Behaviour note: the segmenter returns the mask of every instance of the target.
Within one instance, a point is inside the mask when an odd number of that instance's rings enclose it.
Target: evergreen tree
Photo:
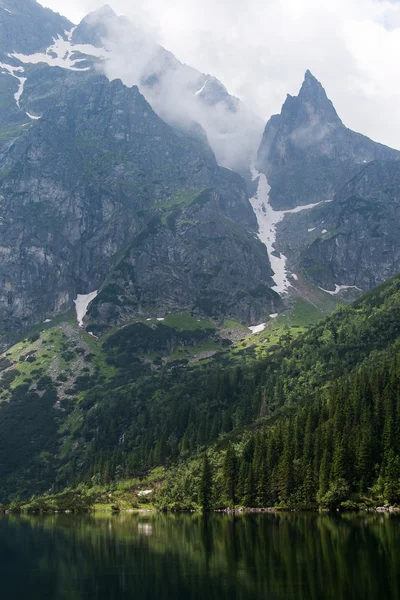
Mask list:
[[[236,453],[234,449],[230,443],[225,455],[223,467],[223,473],[224,485],[227,498],[231,506],[235,506],[237,502],[237,493],[238,471],[238,462]]]
[[[210,510],[212,503],[212,491],[213,483],[212,468],[210,463],[209,458],[206,452],[203,459],[199,493],[198,495],[200,504],[203,510],[203,511]]]

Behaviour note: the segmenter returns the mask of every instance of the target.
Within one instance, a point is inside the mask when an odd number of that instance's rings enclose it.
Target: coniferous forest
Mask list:
[[[102,490],[133,478],[143,479],[156,468],[162,467],[162,474],[155,488],[155,503],[159,508],[174,509],[243,507],[347,507],[368,506],[384,502],[397,503],[400,493],[400,277],[396,277],[355,302],[352,306],[341,306],[333,315],[293,340],[288,334],[284,345],[271,350],[267,358],[233,365],[227,360],[204,367],[178,368],[140,376],[129,383],[129,361],[114,379],[88,390],[81,401],[71,408],[61,429],[61,439],[49,416],[46,429],[49,435],[37,441],[43,462],[39,465],[28,456],[29,443],[24,443],[36,419],[27,419],[23,428],[16,433],[10,425],[29,405],[25,396],[16,396],[8,405],[2,405],[0,458],[2,478],[3,502],[10,501],[10,489],[18,487],[20,498],[29,498],[33,492],[33,480],[41,474],[44,492],[55,479],[51,492],[56,494],[67,487]],[[43,386],[42,403],[51,403],[51,386]],[[19,447],[10,466],[6,457],[11,443]],[[58,450],[55,460],[48,457],[54,449]],[[124,345],[124,353],[129,345],[129,338]]]

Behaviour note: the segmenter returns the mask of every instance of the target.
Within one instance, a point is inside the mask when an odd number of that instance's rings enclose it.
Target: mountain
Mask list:
[[[3,3],[0,12],[0,349],[0,498],[5,501],[79,484],[99,486],[96,493],[128,477],[142,477],[161,466],[159,507],[197,507],[200,457],[206,447],[216,475],[214,506],[237,503],[226,497],[227,471],[233,473],[238,498],[246,507],[266,503],[337,505],[335,493],[348,501],[379,488],[379,496],[393,500],[397,493],[388,487],[400,474],[392,453],[399,450],[390,416],[398,417],[397,397],[391,395],[397,383],[399,281],[398,277],[312,328],[343,299],[348,301],[400,271],[396,224],[400,216],[400,153],[345,128],[320,83],[308,71],[298,97],[288,97],[280,114],[269,119],[261,144],[261,122],[213,76],[192,69],[107,6],[89,15],[77,26],[30,0]]]
[[[320,83],[308,71],[298,97],[288,96],[280,115],[273,116],[267,124],[258,156],[259,181],[263,182],[256,197],[255,208],[261,232],[268,232],[260,236],[269,249],[274,271],[281,270],[282,291],[309,296],[303,285],[313,284],[330,294],[344,298],[353,297],[363,291],[369,290],[400,271],[400,263],[397,248],[395,225],[399,217],[398,209],[400,153],[375,142],[345,127]],[[260,211],[260,205],[268,208]]]
[[[27,0],[27,14],[38,20],[38,32],[28,49],[11,40],[0,76],[4,107],[1,117],[0,154],[1,220],[2,238],[0,272],[3,283],[0,299],[0,321],[4,342],[18,333],[72,309],[77,296],[99,293],[90,313],[91,326],[99,332],[131,320],[189,310],[221,320],[229,316],[249,324],[259,323],[282,308],[280,297],[270,289],[274,286],[267,250],[254,235],[257,225],[242,177],[219,166],[202,125],[190,119],[177,123],[177,117],[163,120],[140,92],[153,90],[153,97],[164,102],[163,87],[171,76],[171,93],[178,94],[175,83],[183,84],[193,103],[202,107],[203,114],[216,109],[236,116],[240,103],[229,96],[222,84],[187,67],[139,31],[133,42],[144,55],[140,89],[135,85],[126,86],[117,78],[104,76],[117,52],[98,45],[109,28],[132,33],[132,25],[106,8],[89,15],[77,28],[59,16]],[[24,3],[10,17],[16,28],[23,28],[25,21],[20,15]],[[146,63],[146,48],[154,60]],[[202,93],[193,93],[199,84],[204,88]],[[46,36],[53,31],[52,43]]]
[[[372,140],[345,127],[321,85],[308,70],[300,91],[297,97],[288,96],[282,108],[281,114],[272,116],[265,129],[258,155],[258,170],[265,174],[271,187],[270,196],[270,203],[275,210],[290,209],[300,205],[307,205],[334,199],[334,195],[343,185],[360,171],[363,165],[375,160],[399,160],[400,153]]]
[[[250,164],[254,162],[258,146],[262,137],[263,121],[253,113],[238,99],[230,95],[222,83],[210,75],[204,74],[181,62],[171,53],[158,44],[152,37],[135,26],[125,18],[118,16],[107,6],[88,15],[74,31],[71,39],[72,45],[89,44],[106,50],[106,60],[102,65],[105,73],[110,79],[119,78],[127,85],[137,84],[155,111],[170,125],[192,129],[194,123],[199,123],[205,132],[219,164],[245,174],[249,171]],[[126,56],[141,58],[127,61]]]
[[[313,242],[302,250],[299,259],[300,264],[317,286],[333,291],[338,283],[349,286],[355,286],[363,290],[371,289],[398,273],[400,268],[400,252],[397,227],[400,217],[400,161],[391,161],[383,162],[375,161],[367,165],[337,193],[331,206],[326,205],[319,211],[319,220],[323,221],[326,234],[317,236]]]
[[[156,115],[136,87],[127,88],[118,80],[113,82],[90,72],[66,74],[58,102],[29,127],[7,152],[1,164],[2,216],[2,252],[1,275],[5,284],[2,295],[1,320],[3,329],[20,330],[69,310],[78,293],[85,294],[101,288],[107,280],[109,286],[100,293],[98,301],[110,295],[110,287],[114,281],[114,298],[119,317],[163,315],[170,310],[202,309],[215,316],[227,313],[245,320],[259,319],[265,311],[275,312],[281,300],[269,288],[273,285],[267,252],[248,230],[256,228],[255,219],[248,201],[244,183],[238,175],[219,168],[207,144],[171,128]]]
[[[0,11],[0,56],[15,52],[29,54],[43,51],[53,43],[53,39],[63,35],[73,27],[72,23],[67,19],[49,9],[43,7],[34,0],[1,0]]]
[[[298,325],[290,329],[282,323],[278,343],[273,344],[274,322],[239,355],[235,348],[222,350],[212,361],[164,363],[169,352],[217,340],[212,323],[185,316],[127,326],[98,341],[67,321],[56,323],[11,348],[1,361],[2,381],[0,412],[0,500],[7,503],[15,496],[30,498],[33,492],[56,491],[78,483],[86,485],[84,510],[95,501],[110,504],[115,491],[122,490],[128,509],[137,498],[134,490],[159,488],[157,500],[161,508],[190,509],[198,507],[203,451],[208,448],[214,476],[213,508],[238,504],[252,507],[274,505],[281,501],[284,506],[336,506],[349,499],[354,506],[395,499],[399,493],[400,463],[389,465],[394,451],[398,457],[399,441],[395,425],[399,412],[398,391],[399,370],[400,276],[396,277],[349,306],[341,306],[332,316],[298,335]],[[79,505],[83,487],[69,499],[68,509]],[[226,452],[232,443],[236,456],[228,470]],[[236,501],[229,495],[233,488],[224,483],[229,474],[234,477]],[[164,467],[151,474],[147,484],[147,474],[155,467]],[[255,343],[260,354],[255,357]]]

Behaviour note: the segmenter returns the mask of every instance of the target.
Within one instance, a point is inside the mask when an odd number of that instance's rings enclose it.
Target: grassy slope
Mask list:
[[[152,373],[160,369],[186,369],[188,364],[196,365],[196,369],[210,369],[215,362],[225,368],[235,364],[252,363],[256,356],[262,356],[268,346],[281,341],[287,334],[288,326],[293,338],[312,322],[320,318],[320,314],[303,303],[297,302],[292,312],[285,317],[270,321],[268,328],[269,339],[264,334],[252,336],[245,326],[232,321],[227,321],[219,325],[203,319],[198,319],[187,313],[169,315],[162,323],[154,319],[131,325],[121,330],[112,332],[100,340],[96,339],[77,327],[74,314],[69,314],[52,322],[35,328],[4,354],[0,362],[0,399],[7,407],[11,399],[15,419],[22,421],[21,432],[23,436],[25,405],[16,403],[15,399],[25,398],[28,391],[36,403],[45,390],[53,390],[55,395],[52,411],[58,440],[57,445],[38,452],[41,460],[55,452],[58,459],[68,464],[74,451],[77,435],[84,424],[81,406],[90,390],[95,386],[110,390],[125,390],[124,386],[141,377],[153,377]],[[135,347],[135,337],[131,337],[130,330],[138,326],[153,334],[160,331],[176,337],[173,347],[165,351],[138,351]],[[15,479],[11,478],[5,486],[8,495],[13,488],[18,494],[33,488],[21,464]],[[3,439],[3,452],[7,461],[7,439]],[[27,468],[30,473],[29,461],[37,458],[26,455]],[[244,344],[236,352],[237,340],[244,340]],[[122,336],[128,332],[127,340]]]
[[[258,423],[264,426],[273,426],[282,415],[293,413],[320,394],[326,394],[333,383],[348,375],[352,377],[360,365],[379,364],[398,351],[400,331],[400,277],[396,277],[355,302],[352,307],[342,307],[331,317],[307,331],[295,341],[286,340],[286,345],[273,350],[263,363],[266,374],[260,389],[268,389],[268,379],[284,374],[287,391],[284,400],[272,400],[265,414]],[[197,455],[186,460],[177,471],[173,470],[166,475],[167,495],[165,500],[162,483],[163,473],[158,471],[159,478],[150,475],[150,480],[123,482],[94,489],[97,501],[104,496],[104,489],[112,489],[111,498],[124,508],[130,503],[129,498],[134,498],[139,485],[157,490],[161,487],[159,499],[164,506],[171,502],[176,506],[185,505],[185,496],[193,498],[197,494],[193,490],[199,483],[201,471],[201,458]],[[269,345],[273,336],[283,335],[288,338],[288,323],[298,331],[316,318],[315,312],[298,301],[289,319],[282,323],[276,321],[266,333],[264,343]],[[218,473],[221,468],[227,439],[236,440],[236,447],[240,453],[249,433],[247,428],[241,431],[240,426],[237,431],[223,437],[209,449],[210,458],[217,473],[216,486],[220,485]],[[261,350],[263,343],[260,338],[256,342],[256,347]],[[109,501],[102,508],[110,507]],[[194,506],[192,499],[188,505]]]

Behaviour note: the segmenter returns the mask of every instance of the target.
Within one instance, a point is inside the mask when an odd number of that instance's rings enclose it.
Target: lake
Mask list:
[[[81,516],[59,515],[45,517],[5,516],[0,518],[0,565],[1,599],[6,600],[158,600],[225,599],[308,600],[343,599],[378,600],[400,599],[400,518],[387,515],[282,514],[221,515],[213,514],[204,518],[199,515],[134,514]]]

